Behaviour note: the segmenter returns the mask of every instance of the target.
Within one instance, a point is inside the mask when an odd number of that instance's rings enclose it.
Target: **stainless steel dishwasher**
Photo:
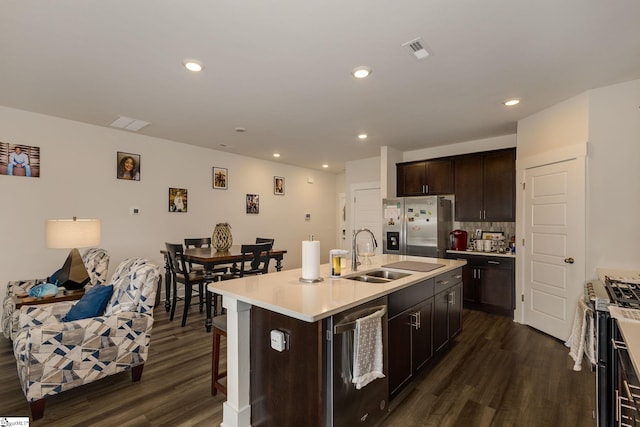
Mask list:
[[[373,426],[377,425],[387,413],[388,393],[388,373],[387,362],[388,358],[387,339],[387,297],[385,296],[333,316],[327,323],[328,327],[327,336],[328,341],[326,362],[328,366],[326,384],[329,395],[326,407],[326,425],[334,427]],[[384,307],[386,312],[382,318],[383,366],[384,378],[379,378],[358,390],[352,382],[353,376],[353,362],[354,336],[356,320],[376,312]]]

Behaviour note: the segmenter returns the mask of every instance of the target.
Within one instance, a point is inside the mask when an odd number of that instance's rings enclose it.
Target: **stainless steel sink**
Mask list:
[[[387,270],[376,270],[364,273],[365,275],[378,278],[382,278],[386,279],[395,280],[406,277],[410,275],[409,273],[405,273]]]
[[[409,273],[404,273],[386,270],[374,270],[358,274],[351,276],[346,276],[345,278],[350,280],[354,280],[363,282],[374,283],[388,283],[394,280],[400,279],[410,275]]]

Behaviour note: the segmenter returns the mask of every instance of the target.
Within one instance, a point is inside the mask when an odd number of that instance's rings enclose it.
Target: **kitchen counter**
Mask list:
[[[417,272],[411,271],[409,276],[386,283],[370,283],[351,280],[344,277],[357,273],[350,270],[350,260],[345,260],[347,265],[341,278],[329,278],[329,264],[320,265],[320,275],[325,281],[314,283],[303,283],[299,281],[302,269],[296,269],[220,282],[211,283],[206,287],[210,291],[223,295],[223,305],[227,310],[227,399],[223,404],[223,426],[251,426],[251,399],[250,395],[251,377],[251,319],[250,310],[253,305],[311,324],[379,297],[393,293],[423,280],[434,277],[466,265],[466,260],[442,259],[395,255],[377,255],[370,258],[371,264],[359,266],[357,274],[379,268],[384,265],[400,261],[411,261],[442,264],[444,266],[429,272]],[[408,273],[407,270],[388,269]]]
[[[461,254],[470,255],[500,257],[511,258],[515,258],[515,254],[508,253],[488,252],[482,252],[469,250],[463,251],[451,250],[447,250],[446,253],[453,254]]]
[[[612,307],[610,310],[611,316],[617,320],[618,326],[628,350],[629,355],[636,373],[640,374],[640,321],[636,321],[624,318],[619,312],[619,307]],[[636,312],[640,312],[640,310],[626,309]]]
[[[329,278],[330,267],[327,263],[320,266],[320,275],[325,280],[317,283],[303,283],[299,281],[302,269],[295,269],[262,275],[248,277],[229,281],[215,282],[208,285],[210,291],[248,303],[284,315],[308,322],[314,322],[385,295],[389,294],[418,282],[466,265],[465,260],[443,259],[395,255],[379,255],[371,258],[371,265],[360,265],[357,272],[352,272],[349,266],[342,269],[344,273],[341,278]],[[385,284],[361,282],[344,278],[355,273],[363,273],[397,261],[411,261],[442,264],[443,267],[427,272],[420,272],[388,268],[388,270],[412,273],[408,276]]]

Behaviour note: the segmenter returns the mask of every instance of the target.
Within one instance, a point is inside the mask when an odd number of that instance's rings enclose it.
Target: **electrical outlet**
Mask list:
[[[287,349],[287,335],[282,331],[274,329],[270,331],[270,338],[271,348],[279,352],[281,352]]]

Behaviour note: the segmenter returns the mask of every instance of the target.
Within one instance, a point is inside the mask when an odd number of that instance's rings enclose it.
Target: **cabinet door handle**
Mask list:
[[[488,264],[493,264],[498,265],[501,263],[497,261],[487,261]]]
[[[425,184],[424,188],[425,186],[425,194],[428,194],[429,192],[429,188],[428,184]]]
[[[479,218],[482,219],[482,210],[480,210],[479,213]]]
[[[448,302],[450,305],[454,305],[455,303],[455,291],[453,291],[448,294]]]
[[[459,279],[463,278],[462,277],[462,275],[457,275],[455,276],[454,277],[454,278]]]
[[[418,311],[410,314],[411,319],[410,323],[409,323],[411,327],[415,328],[416,330],[420,329],[421,325],[420,324],[420,312]]]
[[[440,280],[436,283],[443,285],[445,285],[449,283],[449,281]]]

